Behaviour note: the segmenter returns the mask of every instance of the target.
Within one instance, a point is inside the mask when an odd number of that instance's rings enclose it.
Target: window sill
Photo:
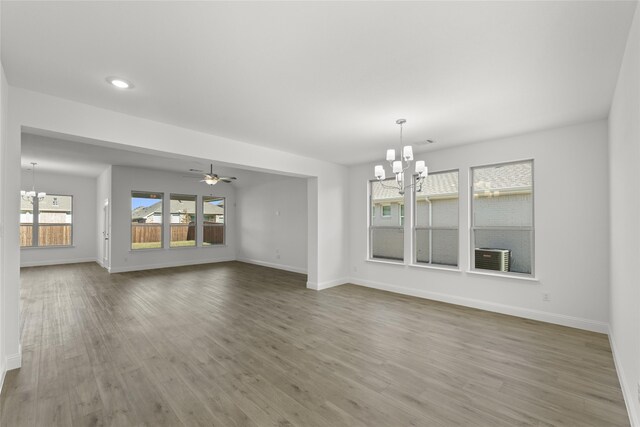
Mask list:
[[[75,248],[75,245],[51,245],[47,246],[28,246],[20,247],[21,250],[43,249],[64,249]]]
[[[392,265],[401,266],[405,266],[405,265],[404,261],[394,261],[390,260],[374,259],[369,259],[371,258],[364,260],[367,262],[375,263]]]
[[[409,264],[409,267],[416,268],[426,269],[439,270],[453,272],[461,273],[462,271],[460,268],[456,267],[451,267],[435,265],[421,264],[417,264],[413,263],[415,264]]]
[[[521,275],[511,274],[504,274],[487,272],[483,272],[475,270],[467,270],[466,273],[474,275],[497,277],[507,279],[512,279],[539,283],[539,279],[535,277]]]
[[[196,246],[188,246],[180,247],[182,246],[172,247],[153,248],[141,249],[129,249],[129,253],[148,252],[154,252],[166,250],[172,251],[173,250],[189,250],[208,248],[216,248],[227,247],[227,244],[222,244],[218,245]]]

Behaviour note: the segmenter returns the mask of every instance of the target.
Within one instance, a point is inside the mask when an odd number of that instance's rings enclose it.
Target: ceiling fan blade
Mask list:
[[[219,179],[228,180],[235,180],[238,178],[234,177],[219,177]]]

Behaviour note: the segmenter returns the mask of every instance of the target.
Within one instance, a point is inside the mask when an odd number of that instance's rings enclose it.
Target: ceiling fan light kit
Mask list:
[[[385,184],[386,174],[383,165],[376,165],[374,168],[374,174],[376,178],[384,188],[393,189],[397,189],[400,195],[404,195],[406,189],[413,188],[418,192],[422,191],[422,187],[428,174],[428,169],[424,161],[420,160],[415,162],[415,168],[416,178],[414,183],[405,186],[405,173],[410,167],[413,160],[413,150],[411,145],[402,146],[403,130],[403,126],[407,121],[404,119],[399,119],[395,121],[400,127],[400,141],[399,160],[396,160],[396,153],[395,149],[388,149],[386,153],[386,159],[390,165],[395,176],[395,185],[391,185]]]
[[[213,164],[211,164],[209,173],[204,175],[204,179],[203,179],[199,182],[204,182],[209,185],[212,186],[217,184],[217,183],[221,181],[227,183],[229,183],[233,181],[231,180],[236,180],[236,177],[232,177],[218,176],[219,175],[213,173]]]

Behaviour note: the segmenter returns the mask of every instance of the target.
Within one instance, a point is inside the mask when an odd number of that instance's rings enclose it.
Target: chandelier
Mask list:
[[[415,161],[415,168],[416,178],[414,183],[405,186],[405,173],[410,167],[413,160],[413,152],[411,145],[402,146],[403,126],[407,121],[404,119],[399,119],[395,121],[400,127],[400,143],[399,160],[396,160],[396,156],[395,149],[388,149],[386,159],[389,163],[395,176],[395,184],[391,185],[385,184],[386,174],[383,165],[375,165],[374,172],[376,178],[384,188],[393,189],[397,189],[400,195],[404,195],[406,189],[415,187],[417,191],[421,191],[424,181],[428,174],[428,169],[425,164],[425,161]]]
[[[33,201],[36,197],[40,202],[45,198],[46,194],[45,192],[36,192],[35,187],[35,167],[37,163],[31,161],[32,169],[32,187],[31,191],[20,190],[21,195],[22,199],[29,202],[33,204]]]

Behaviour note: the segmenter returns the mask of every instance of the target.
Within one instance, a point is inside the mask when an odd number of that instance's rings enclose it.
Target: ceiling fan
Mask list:
[[[231,180],[236,180],[236,177],[232,177],[218,176],[219,175],[213,173],[213,165],[212,163],[210,167],[210,171],[208,174],[204,174],[204,178],[199,182],[204,182],[207,184],[212,186],[216,184],[221,181],[227,183],[229,183],[233,181]]]

